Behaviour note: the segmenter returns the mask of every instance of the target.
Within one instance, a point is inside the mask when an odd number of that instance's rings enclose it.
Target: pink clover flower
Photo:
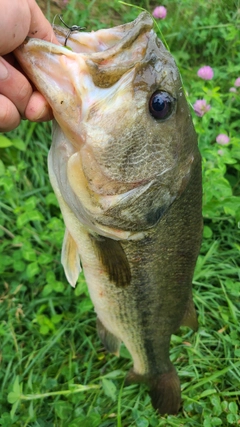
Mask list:
[[[237,87],[240,87],[240,77],[238,77],[235,81],[234,85]]]
[[[221,145],[227,145],[229,143],[230,139],[226,134],[219,134],[216,138],[216,142]]]
[[[154,10],[152,14],[154,18],[159,19],[165,19],[167,14],[167,9],[163,6],[157,6]]]
[[[200,117],[202,117],[205,113],[209,111],[211,107],[209,104],[207,104],[206,100],[202,99],[204,100],[197,100],[193,106],[195,113]]]
[[[213,78],[214,74],[214,73],[213,69],[209,66],[204,66],[202,67],[198,70],[197,75],[204,80],[211,80]]]

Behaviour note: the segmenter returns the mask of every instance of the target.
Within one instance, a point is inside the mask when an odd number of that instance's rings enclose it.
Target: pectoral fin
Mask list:
[[[120,350],[121,341],[111,333],[107,330],[98,317],[97,319],[97,329],[98,335],[100,339],[107,351],[118,356],[119,356]]]
[[[131,273],[129,264],[125,253],[119,241],[100,236],[89,235],[93,243],[94,248],[97,252],[98,256],[102,263],[103,267],[106,271],[108,275],[110,281],[115,283],[119,287],[128,285],[131,280]]]
[[[61,262],[64,268],[65,274],[68,281],[72,287],[75,287],[78,277],[82,269],[81,268],[79,255],[77,246],[74,240],[68,230],[66,228],[62,247],[61,260]]]
[[[197,316],[195,308],[192,297],[192,295],[191,295],[188,302],[184,316],[181,322],[181,326],[186,326],[190,327],[193,331],[197,331],[198,327],[198,323]]]

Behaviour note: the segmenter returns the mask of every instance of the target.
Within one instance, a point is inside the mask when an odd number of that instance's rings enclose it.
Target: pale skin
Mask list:
[[[22,119],[26,119],[37,122],[51,120],[52,116],[51,108],[43,96],[33,88],[31,84],[21,71],[13,54],[14,50],[23,43],[26,37],[34,37],[49,41],[58,44],[57,40],[54,34],[51,26],[34,0],[0,0],[0,7],[1,25],[0,50],[0,132],[7,132],[17,127]]]

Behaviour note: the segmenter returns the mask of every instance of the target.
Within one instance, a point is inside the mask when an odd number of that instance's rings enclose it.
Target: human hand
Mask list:
[[[31,37],[35,37],[55,43],[58,43],[51,26],[34,0],[0,0],[0,6],[1,26],[0,51],[0,131],[4,132],[12,130],[18,126],[22,118],[25,118],[32,121],[46,121],[52,119],[52,112],[50,106],[42,95],[33,88],[29,81],[21,71],[20,67],[13,54],[14,49],[21,45],[27,36]]]

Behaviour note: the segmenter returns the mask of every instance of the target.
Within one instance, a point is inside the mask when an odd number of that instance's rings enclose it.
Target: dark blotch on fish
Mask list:
[[[150,212],[148,213],[146,218],[147,220],[148,225],[152,226],[158,222],[161,217],[162,217],[166,210],[166,207],[163,206],[156,209],[150,210]]]

